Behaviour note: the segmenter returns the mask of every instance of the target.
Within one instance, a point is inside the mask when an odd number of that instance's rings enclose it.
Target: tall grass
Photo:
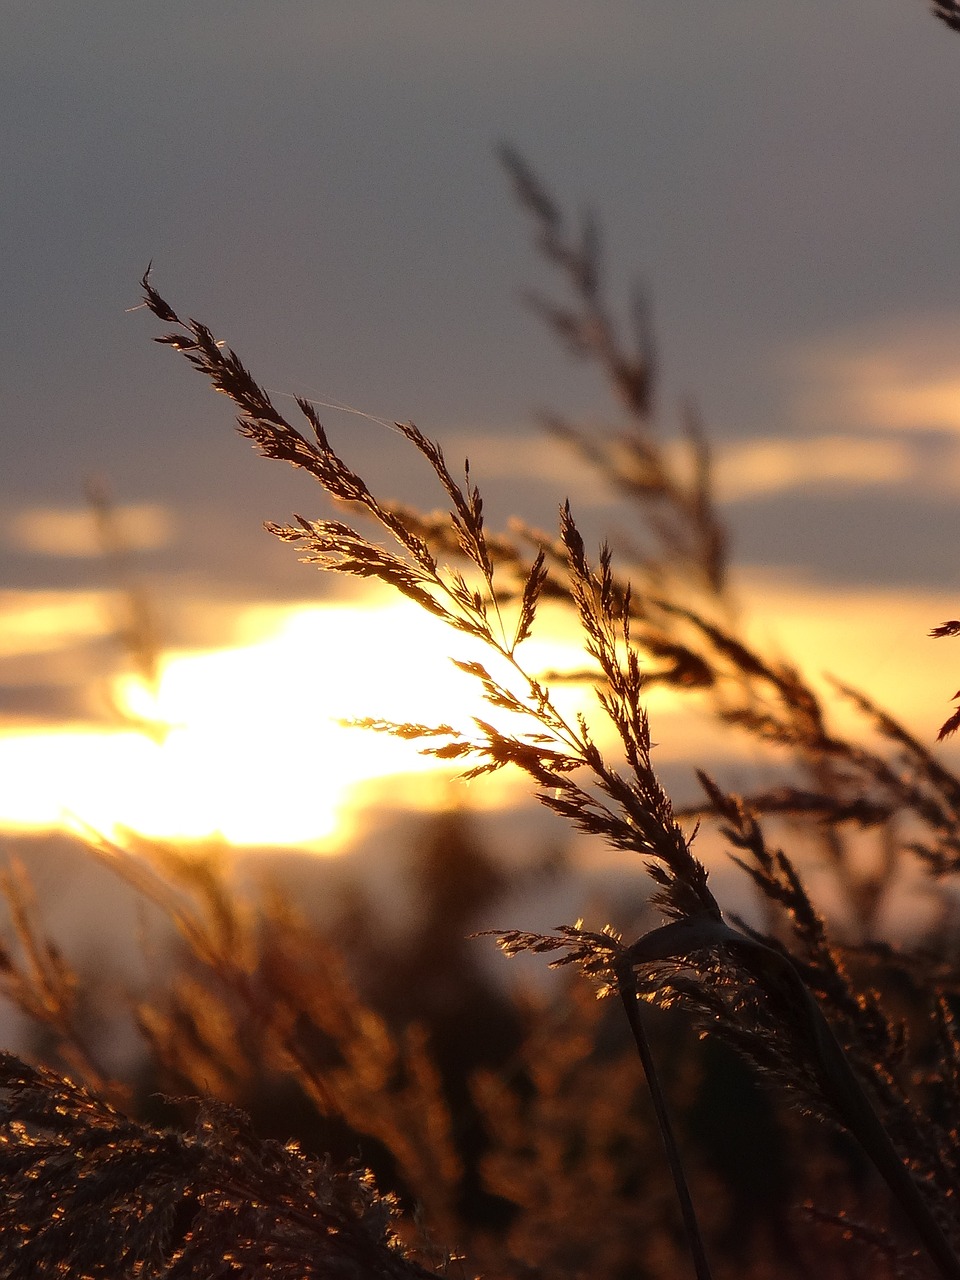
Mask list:
[[[837,685],[834,697],[860,712],[864,733],[849,736],[800,669],[750,643],[730,590],[730,540],[713,493],[710,439],[693,408],[679,421],[680,453],[657,421],[655,349],[642,301],[626,338],[612,318],[596,224],[571,225],[550,192],[513,151],[502,158],[563,296],[531,303],[570,350],[601,367],[625,415],[621,433],[599,438],[555,417],[547,424],[634,504],[638,550],[621,561],[604,545],[589,553],[570,501],[562,503],[555,534],[518,522],[491,534],[475,478],[453,473],[440,446],[409,422],[395,425],[438,487],[447,514],[417,512],[377,493],[335,448],[309,399],[291,423],[233,352],[206,325],[182,318],[144,275],[145,304],[168,329],[157,340],[180,353],[237,407],[239,428],[261,454],[308,473],[331,504],[330,514],[267,527],[323,571],[374,579],[487,648],[488,659],[459,663],[500,716],[460,725],[358,721],[360,729],[403,736],[472,777],[519,768],[542,805],[594,841],[645,862],[659,921],[639,938],[569,922],[548,934],[513,927],[496,935],[507,956],[530,951],[587,978],[567,985],[561,1004],[514,1003],[482,985],[463,939],[441,939],[456,879],[417,943],[421,980],[434,956],[459,982],[455,1041],[470,1027],[498,1050],[452,1066],[439,1017],[410,1018],[370,977],[392,963],[362,929],[335,945],[281,895],[239,899],[219,858],[143,840],[124,850],[92,837],[91,852],[167,913],[182,939],[178,970],[135,1008],[146,1064],[141,1079],[113,1080],[87,1023],[77,979],[43,929],[26,877],[13,867],[3,882],[15,938],[0,957],[5,995],[43,1029],[53,1070],[2,1057],[0,1276],[398,1276],[449,1272],[495,1276],[674,1276],[691,1263],[697,1275],[960,1276],[960,1061],[958,937],[952,928],[901,951],[880,935],[880,911],[905,863],[919,867],[944,902],[960,866],[960,780],[931,748],[851,685]],[[655,682],[709,701],[720,724],[769,748],[783,771],[779,785],[734,796],[703,772],[701,804],[677,814],[655,770],[644,693]],[[599,720],[565,714],[549,680],[525,658],[546,597],[576,617]],[[726,914],[697,851],[697,822],[715,824],[765,910],[762,931]],[[798,843],[816,841],[857,935],[835,937],[805,883],[803,867],[771,834],[782,818]],[[292,1096],[316,1152],[257,1134],[238,1103],[265,1116]],[[877,860],[865,873],[851,846],[866,831],[876,834]],[[199,1105],[151,1098],[154,1089],[206,1096]],[[496,876],[458,851],[492,896]],[[741,1061],[772,1098],[748,1093]],[[663,1169],[672,1171],[680,1214],[667,1199]],[[377,1166],[382,1189],[348,1151]],[[688,1025],[706,1040],[700,1055],[685,1036]],[[785,1209],[789,1198],[805,1200],[800,1222]],[[935,5],[937,16],[956,27],[952,5]],[[601,752],[600,720],[618,746]]]

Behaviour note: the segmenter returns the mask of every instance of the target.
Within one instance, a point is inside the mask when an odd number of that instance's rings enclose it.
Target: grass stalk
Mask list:
[[[679,1148],[649,1042],[640,1017],[638,994],[632,964],[618,966],[617,988],[636,1046],[654,1109],[660,1134],[667,1157],[679,1204],[684,1227],[698,1280],[713,1280]]]

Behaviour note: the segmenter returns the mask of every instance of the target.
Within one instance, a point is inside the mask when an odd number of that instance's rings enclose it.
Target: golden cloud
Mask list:
[[[808,345],[787,358],[800,383],[795,405],[800,422],[817,426],[829,423],[833,427],[906,430],[930,429],[960,432],[960,314],[900,318],[896,321],[862,327]]]
[[[940,459],[936,475],[926,476],[909,439],[897,439],[889,433],[835,433],[812,436],[803,434],[768,437],[724,443],[714,453],[714,473],[718,495],[722,501],[739,501],[795,489],[847,488],[920,482],[942,488],[960,486],[960,452],[954,467],[949,459]],[[504,478],[533,480],[550,487],[560,496],[575,492],[579,506],[603,507],[617,500],[612,488],[569,444],[536,435],[506,442],[502,438],[481,436],[445,444],[448,457],[456,457],[458,447],[469,454],[471,467],[480,481]],[[666,449],[678,471],[689,470],[690,456],[682,442],[668,442]]]
[[[73,644],[99,638],[110,633],[109,595],[105,592],[0,590],[0,659],[34,654],[51,653]]]
[[[852,487],[898,483],[914,478],[917,464],[906,441],[894,439],[836,435],[811,438],[780,437],[755,440],[723,446],[715,461],[715,472],[719,496],[726,501],[742,500],[790,489],[830,486]]]
[[[6,521],[7,541],[19,549],[39,555],[75,558],[95,557],[103,552],[103,545],[94,514],[87,508],[30,507],[15,513]],[[158,504],[131,504],[118,506],[112,510],[111,515],[121,544],[132,551],[155,550],[171,544],[175,535],[175,521],[170,509]]]
[[[534,480],[556,491],[558,498],[575,493],[578,506],[603,506],[611,501],[611,489],[601,476],[586,465],[581,456],[572,445],[542,433],[506,438],[501,435],[487,435],[479,431],[475,434],[460,434],[442,437],[444,452],[453,469],[456,460],[469,458],[471,470],[482,487],[485,480]]]

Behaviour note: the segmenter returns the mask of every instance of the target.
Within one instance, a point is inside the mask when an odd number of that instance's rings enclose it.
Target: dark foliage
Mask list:
[[[932,10],[935,15],[950,28],[956,31],[960,31],[960,6],[956,0],[934,0]]]
[[[0,1203],[0,1275],[7,1277],[134,1277],[155,1280],[276,1277],[404,1280],[430,1274],[406,1256],[393,1235],[394,1201],[377,1193],[369,1174],[309,1158],[294,1144],[258,1139],[244,1114],[221,1102],[204,1100],[189,1131],[158,1130],[133,1122],[67,1079],[4,1054],[0,1059],[0,1172],[4,1193]]]

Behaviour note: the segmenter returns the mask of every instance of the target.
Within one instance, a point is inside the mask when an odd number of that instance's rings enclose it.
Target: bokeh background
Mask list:
[[[120,840],[123,831],[225,841],[241,850],[380,870],[416,844],[419,814],[455,805],[470,811],[503,858],[541,858],[562,836],[509,778],[460,788],[401,746],[338,729],[331,717],[358,714],[449,720],[471,709],[445,658],[466,648],[381,599],[325,580],[261,530],[262,521],[320,509],[304,481],[260,460],[232,433],[230,408],[152,339],[160,328],[140,304],[138,280],[152,260],[154,283],[177,309],[207,322],[278,396],[312,396],[346,458],[385,493],[434,506],[440,499],[399,439],[375,419],[412,419],[455,459],[468,454],[495,526],[515,510],[549,528],[567,495],[588,531],[620,536],[628,516],[611,494],[539,428],[543,409],[604,429],[620,422],[601,380],[562,351],[521,302],[524,287],[552,288],[495,154],[499,142],[514,145],[570,209],[601,215],[612,296],[625,306],[635,278],[650,297],[660,356],[659,418],[669,433],[685,398],[696,399],[716,445],[718,490],[732,531],[738,593],[756,634],[808,667],[854,679],[932,741],[956,683],[952,645],[926,633],[956,610],[960,441],[959,44],[913,0],[767,2],[739,0],[708,8],[660,0],[487,0],[482,4],[376,0],[175,0],[162,6],[3,1],[0,49],[3,269],[0,351],[0,823],[8,849],[44,851],[48,910],[66,919],[116,908],[109,896],[73,892],[70,832],[79,822]],[[692,763],[717,764],[722,747],[664,694],[650,697],[661,767],[678,795],[692,791]],[[133,592],[147,605],[159,658],[158,687],[146,689],[122,634]],[[106,556],[84,490],[109,491],[122,558]],[[575,638],[560,627],[542,637],[544,665],[576,661]],[[537,908],[550,925],[567,910],[539,888]],[[620,873],[591,848],[581,859],[600,879]],[[727,761],[733,782],[751,762]]]

